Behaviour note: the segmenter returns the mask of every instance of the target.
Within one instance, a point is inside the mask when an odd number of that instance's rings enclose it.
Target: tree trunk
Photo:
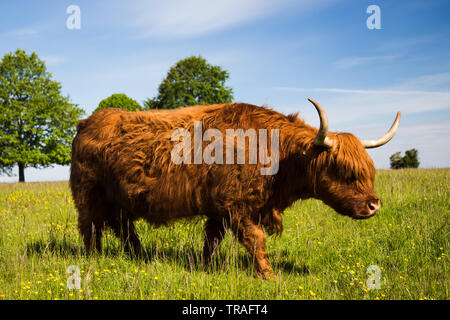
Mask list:
[[[23,163],[18,163],[19,173],[19,182],[25,182],[24,169],[25,167]]]

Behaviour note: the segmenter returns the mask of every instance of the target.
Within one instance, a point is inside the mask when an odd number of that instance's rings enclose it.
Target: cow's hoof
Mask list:
[[[258,272],[257,275],[260,278],[264,280],[277,279],[278,277],[274,274],[272,270],[265,270],[267,271]]]

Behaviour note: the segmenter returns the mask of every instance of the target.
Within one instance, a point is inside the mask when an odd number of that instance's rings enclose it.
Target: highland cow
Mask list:
[[[297,199],[318,198],[339,213],[357,219],[372,217],[380,207],[380,200],[373,191],[375,167],[365,148],[378,147],[388,142],[398,130],[400,113],[389,131],[377,140],[361,141],[350,133],[328,132],[328,120],[325,112],[316,101],[310,99],[320,115],[320,129],[309,126],[295,114],[286,116],[268,108],[240,103],[188,107],[170,111],[164,110],[129,112],[118,109],[107,109],[98,111],[78,124],[78,132],[73,142],[70,185],[79,216],[79,228],[87,250],[101,250],[101,238],[104,227],[110,227],[122,241],[126,249],[135,253],[141,252],[141,245],[133,221],[142,218],[153,224],[164,224],[179,218],[205,216],[203,262],[207,266],[215,250],[229,228],[254,259],[256,273],[261,277],[268,278],[273,276],[265,243],[265,231],[270,234],[282,232],[282,212]],[[268,163],[249,161],[251,149],[249,136],[238,144],[233,138],[234,158],[244,146],[246,161],[230,163],[211,163],[188,161],[176,163],[172,160],[174,147],[181,142],[173,139],[174,130],[185,129],[194,137],[194,122],[201,123],[203,132],[214,128],[224,134],[230,129],[278,131],[277,173],[265,175],[260,172]],[[191,150],[184,150],[183,159],[192,159],[196,151],[193,145]],[[203,147],[209,144],[203,141]]]

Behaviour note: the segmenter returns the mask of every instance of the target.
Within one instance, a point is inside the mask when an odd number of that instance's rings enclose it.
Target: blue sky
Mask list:
[[[422,167],[450,167],[450,18],[450,1],[441,0],[352,1],[338,0],[238,0],[216,1],[209,0],[139,1],[56,1],[0,1],[0,56],[19,48],[36,52],[45,62],[54,79],[61,82],[63,91],[89,115],[101,100],[114,93],[124,93],[140,102],[156,94],[158,86],[171,65],[188,56],[199,55],[231,72],[228,86],[233,87],[235,100],[259,105],[266,104],[283,113],[300,112],[308,123],[318,126],[318,118],[313,107],[306,99],[312,97],[321,103],[328,113],[330,130],[352,132],[363,140],[381,136],[390,126],[397,110],[402,112],[402,121],[397,136],[385,146],[369,151],[377,168],[389,168],[389,155],[395,152],[418,148]],[[27,181],[68,179],[69,167],[58,167],[40,170],[30,168],[25,171]],[[66,27],[67,7],[73,4],[81,8],[81,30],[70,30]],[[378,5],[381,10],[381,30],[369,30],[366,25],[368,5]],[[17,177],[2,177],[0,181],[16,181]]]

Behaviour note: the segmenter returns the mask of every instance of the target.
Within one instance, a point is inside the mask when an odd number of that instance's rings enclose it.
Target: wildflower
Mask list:
[[[311,289],[309,292],[311,296],[316,296],[316,295]]]

